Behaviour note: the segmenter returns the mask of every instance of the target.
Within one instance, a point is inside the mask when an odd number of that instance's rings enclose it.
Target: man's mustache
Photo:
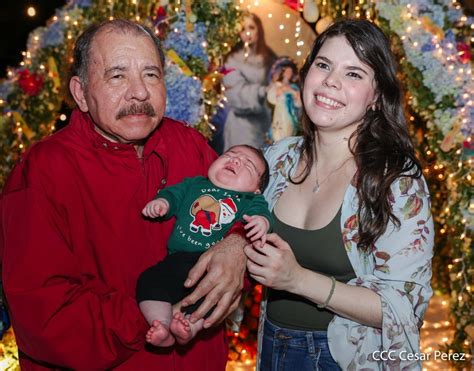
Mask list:
[[[130,115],[145,114],[151,117],[155,117],[156,113],[153,107],[150,103],[144,102],[146,103],[137,104],[133,104],[127,107],[122,108],[118,113],[116,116],[116,120],[118,120],[126,116]]]

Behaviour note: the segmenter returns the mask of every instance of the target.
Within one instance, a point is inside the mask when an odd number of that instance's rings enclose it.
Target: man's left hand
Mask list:
[[[237,234],[231,234],[223,240],[212,247],[202,255],[196,264],[190,271],[187,279],[185,283],[185,287],[192,287],[207,272],[205,276],[199,283],[191,294],[184,298],[182,302],[183,306],[192,305],[202,297],[206,296],[204,301],[195,312],[191,314],[190,321],[193,323],[205,316],[211,308],[215,307],[211,315],[204,322],[204,328],[208,328],[223,321],[226,317],[236,309],[240,300],[246,266],[246,257],[243,251],[246,241],[243,237]]]

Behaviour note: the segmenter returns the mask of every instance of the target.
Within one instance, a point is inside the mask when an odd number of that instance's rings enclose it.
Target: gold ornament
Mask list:
[[[316,25],[315,29],[318,34],[320,34],[326,30],[333,22],[333,21],[332,17],[328,15],[320,19],[316,24]]]

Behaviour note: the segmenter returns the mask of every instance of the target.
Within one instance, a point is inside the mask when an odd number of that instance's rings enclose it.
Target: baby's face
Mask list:
[[[241,192],[247,192],[260,193],[259,188],[259,184],[261,177],[265,170],[265,166],[262,160],[249,148],[241,146],[236,146],[227,151],[211,164],[208,173],[209,180],[218,187]]]

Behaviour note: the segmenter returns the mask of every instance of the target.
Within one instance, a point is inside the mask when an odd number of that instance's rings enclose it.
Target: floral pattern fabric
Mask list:
[[[341,214],[341,231],[345,248],[356,275],[348,284],[365,287],[377,293],[381,297],[382,311],[382,328],[378,329],[363,325],[340,316],[335,315],[328,328],[328,341],[332,356],[343,370],[421,370],[421,361],[407,360],[409,354],[419,353],[419,333],[432,291],[430,284],[431,274],[431,262],[434,239],[434,230],[430,207],[430,198],[425,180],[402,176],[391,185],[392,195],[390,199],[395,216],[402,222],[399,228],[389,222],[386,231],[375,243],[374,250],[368,254],[357,250],[358,228],[358,220],[357,216],[358,200],[355,189],[351,184],[345,192]],[[292,137],[283,140],[268,148],[265,155],[270,167],[270,183],[264,194],[272,211],[281,195],[288,185],[289,175],[293,175],[299,160],[299,152],[302,142],[302,137]],[[389,351],[393,360],[381,361],[374,359],[374,351]],[[259,328],[259,350],[266,304],[263,300]]]

